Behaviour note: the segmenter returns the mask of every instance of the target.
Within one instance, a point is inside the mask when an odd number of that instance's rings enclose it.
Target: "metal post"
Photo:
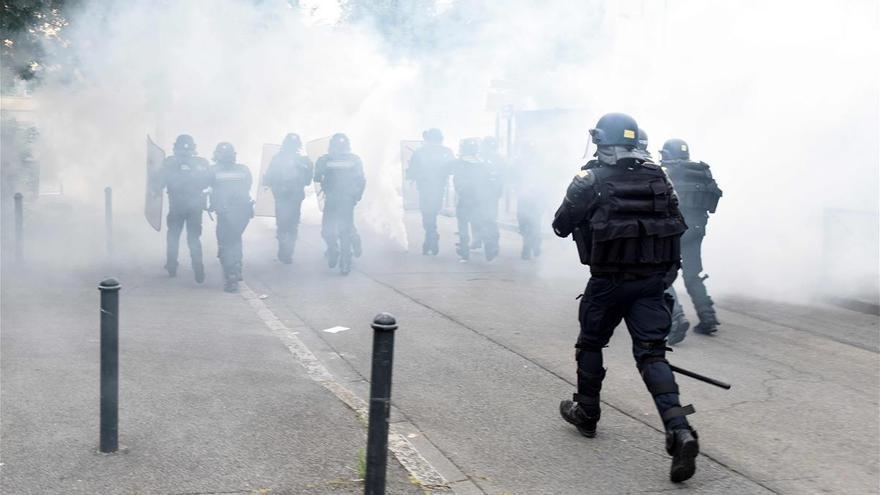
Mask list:
[[[392,367],[395,331],[397,327],[395,316],[387,313],[381,313],[374,318],[372,325],[374,331],[371,378],[369,416],[366,463],[365,495],[384,495],[385,491],[388,435],[391,397]]]
[[[107,255],[113,254],[112,253],[112,188],[108,186],[104,188],[105,204],[105,223],[106,245]]]
[[[23,258],[23,195],[19,192],[14,193],[14,210],[15,232],[15,256],[16,262],[21,262]]]
[[[119,291],[121,287],[117,280],[111,278],[101,282],[98,288],[101,294],[100,323],[101,338],[100,343],[100,366],[101,370],[100,385],[100,452],[105,453],[112,453],[118,451],[118,391],[119,387],[118,354]]]

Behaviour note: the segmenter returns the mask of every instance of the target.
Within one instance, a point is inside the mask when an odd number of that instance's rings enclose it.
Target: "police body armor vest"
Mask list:
[[[361,184],[363,179],[360,170],[358,166],[359,160],[356,156],[349,154],[338,156],[327,155],[325,164],[326,168],[323,186],[324,193],[328,195],[349,196],[357,196],[360,191]]]
[[[701,162],[680,161],[670,163],[665,167],[673,184],[679,199],[679,205],[681,209],[698,210],[711,213],[715,212],[722,193],[716,182],[712,177],[708,164]]]
[[[631,273],[664,271],[680,260],[680,236],[687,228],[680,216],[674,211],[665,176],[659,166],[649,162],[637,162],[633,165],[593,166],[589,168],[595,176],[594,189],[598,197],[598,204],[586,222],[581,225],[579,235],[583,237],[578,243],[584,246],[579,250],[583,263],[591,266],[593,273],[622,272]]]
[[[231,166],[216,166],[214,173],[214,181],[212,197],[212,203],[215,209],[219,211],[241,210],[244,211],[253,208],[248,183],[249,173],[246,166],[240,164],[236,164]]]

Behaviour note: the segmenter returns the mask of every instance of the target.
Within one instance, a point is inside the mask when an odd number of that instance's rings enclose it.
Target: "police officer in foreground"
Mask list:
[[[302,143],[298,134],[290,133],[285,137],[280,150],[272,159],[263,178],[263,185],[271,189],[274,197],[278,246],[278,258],[282,263],[290,264],[295,247],[301,215],[301,208],[305,195],[304,188],[311,183],[313,175],[313,165],[310,159],[301,153]]]
[[[169,200],[169,211],[167,217],[166,269],[171,277],[175,277],[177,272],[180,235],[185,226],[195,280],[199,283],[203,282],[205,277],[201,241],[203,211],[206,207],[204,190],[210,186],[209,162],[196,154],[196,144],[190,135],[183,134],[177,137],[173,147],[173,154],[165,159],[157,177],[153,178],[152,191],[157,195],[161,194],[163,189],[167,188]]]
[[[242,279],[242,235],[254,212],[250,192],[252,181],[250,170],[244,165],[236,163],[236,153],[231,143],[221,142],[216,146],[213,156],[216,165],[212,168],[212,180],[209,211],[217,212],[217,227],[218,255],[224,274],[224,291],[229,292],[238,292],[238,284]]]
[[[709,276],[701,276],[702,269],[701,246],[704,236],[709,214],[715,212],[722,193],[712,176],[709,165],[703,162],[694,162],[690,160],[689,148],[686,142],[680,139],[670,139],[665,142],[661,154],[661,164],[667,173],[674,186],[679,199],[680,207],[689,229],[681,238],[682,271],[684,282],[698,315],[699,322],[694,329],[695,333],[710,334],[716,332],[719,324],[711,297],[708,294],[704,281]],[[673,336],[672,343],[680,342],[684,337],[684,332]]]
[[[425,236],[422,248],[422,254],[438,255],[439,251],[439,235],[437,227],[437,217],[441,208],[450,172],[450,166],[454,158],[452,151],[443,145],[443,133],[438,129],[432,128],[423,132],[424,145],[413,153],[406,174],[408,179],[415,182],[419,193],[419,205],[422,215],[422,220]]]
[[[354,209],[364,193],[366,181],[361,158],[351,152],[350,142],[346,134],[338,133],[331,137],[327,153],[319,158],[315,166],[315,182],[320,184],[325,197],[325,201],[322,220],[322,236],[327,246],[326,256],[329,268],[335,268],[338,263],[341,274],[346,275],[351,271],[351,258],[361,256],[361,241],[354,224]]]
[[[672,318],[672,322],[667,342],[670,345],[674,345],[682,341],[690,325],[685,315],[674,288],[671,284],[666,293],[667,304],[671,307]],[[638,141],[637,150],[642,153],[647,160],[653,161],[650,151],[648,150],[649,140],[648,136],[645,130],[641,126],[638,130]]]
[[[597,146],[596,159],[587,164],[573,179],[553,222],[554,232],[561,237],[572,235],[577,244],[581,262],[590,266],[591,276],[581,300],[579,310],[580,332],[576,345],[577,391],[571,400],[563,400],[560,405],[561,416],[587,437],[594,438],[600,416],[600,392],[605,373],[602,350],[609,341],[616,326],[624,319],[632,338],[634,359],[645,384],[653,398],[666,430],[666,450],[672,457],[670,477],[673,482],[680,482],[690,478],[695,472],[695,460],[699,450],[696,432],[689,425],[686,416],[694,412],[693,406],[681,407],[675,378],[665,357],[667,336],[670,326],[670,314],[663,294],[674,278],[680,263],[679,240],[686,228],[671,184],[659,166],[649,161],[637,149],[637,125],[633,117],[613,112],[602,117],[590,133]]]

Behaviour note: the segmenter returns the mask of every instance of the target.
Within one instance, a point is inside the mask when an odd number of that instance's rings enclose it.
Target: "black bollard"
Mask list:
[[[381,313],[374,318],[372,325],[374,332],[372,361],[366,465],[365,495],[384,495],[385,491],[389,419],[391,395],[392,369],[395,331],[397,327],[395,317],[387,313]]]
[[[105,204],[105,223],[106,245],[107,255],[112,254],[112,188],[108,186],[104,188]]]
[[[119,311],[119,291],[121,287],[118,281],[111,278],[101,282],[98,288],[101,294],[100,323],[101,334],[100,345],[101,374],[100,381],[100,453],[112,453],[118,451],[118,392],[119,386],[118,333]]]
[[[15,256],[16,262],[21,262],[23,258],[23,195],[19,192],[14,193],[14,211],[15,233]]]

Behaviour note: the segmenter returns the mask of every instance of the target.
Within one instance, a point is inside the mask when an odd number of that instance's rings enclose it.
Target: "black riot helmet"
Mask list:
[[[282,149],[287,150],[293,151],[297,151],[302,148],[302,144],[301,139],[299,135],[295,133],[288,133],[285,137],[282,143]]]
[[[638,126],[634,118],[628,115],[620,113],[609,113],[601,117],[594,128],[589,130],[592,141],[598,146],[623,146],[632,148],[636,148],[638,144],[637,133],[638,135]]]
[[[470,156],[475,156],[479,154],[480,150],[480,138],[465,138],[460,141],[459,146],[459,157]]]
[[[648,136],[646,132],[643,128],[639,127],[638,130],[638,140],[637,149],[644,151],[647,151],[648,147]]]
[[[427,130],[422,133],[423,139],[426,143],[437,144],[442,144],[444,137],[441,130],[436,128],[432,128]]]
[[[332,136],[329,143],[328,152],[331,154],[336,154],[347,153],[351,151],[350,143],[349,139],[345,134],[341,133],[337,133]]]
[[[662,161],[663,160],[689,160],[690,158],[688,145],[684,140],[675,138],[667,140],[660,151]]]
[[[219,164],[234,164],[236,160],[236,153],[232,144],[227,142],[221,142],[216,147],[213,154],[214,161]]]
[[[196,151],[196,145],[192,136],[187,134],[180,134],[176,139],[173,146],[173,150],[174,154],[179,155],[194,155]]]

